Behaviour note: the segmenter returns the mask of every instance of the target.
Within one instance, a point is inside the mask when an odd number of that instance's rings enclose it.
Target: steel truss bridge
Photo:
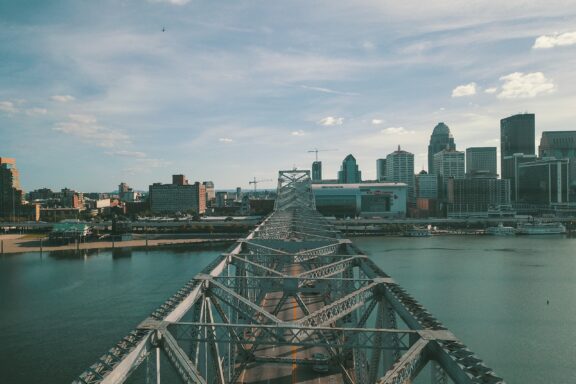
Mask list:
[[[203,272],[192,279],[73,382],[79,384],[137,382],[232,383],[410,383],[414,381],[440,383],[505,383],[421,305],[321,216],[315,209],[309,171],[279,171],[278,195],[274,211],[251,233],[213,261]]]

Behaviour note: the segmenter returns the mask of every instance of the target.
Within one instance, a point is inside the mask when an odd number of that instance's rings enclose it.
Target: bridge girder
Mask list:
[[[455,383],[505,383],[421,305],[339,232],[316,211],[309,171],[290,170],[279,172],[275,210],[252,232],[218,257],[198,275],[165,302],[132,332],[104,355],[74,382],[79,383],[123,383],[153,351],[161,349],[184,382],[211,383],[236,383],[251,366],[283,365],[288,366],[314,366],[328,364],[337,376],[337,383],[404,383],[413,380],[428,363],[434,364],[440,381],[448,375]],[[329,357],[320,359],[310,351],[322,351]],[[398,329],[396,321],[402,321],[406,329]],[[291,352],[287,355],[275,352],[283,348]]]

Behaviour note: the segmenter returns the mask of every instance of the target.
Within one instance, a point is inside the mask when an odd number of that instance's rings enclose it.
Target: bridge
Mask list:
[[[429,377],[433,383],[505,383],[451,332],[349,240],[345,238],[315,210],[309,171],[288,170],[278,172],[278,194],[274,211],[245,238],[240,240],[191,280],[77,378],[74,384],[145,382],[224,383],[409,383]]]

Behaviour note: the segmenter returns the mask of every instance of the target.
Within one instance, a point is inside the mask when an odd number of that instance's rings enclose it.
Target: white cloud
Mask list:
[[[378,125],[383,124],[384,121],[381,119],[372,119],[371,122],[372,125]]]
[[[190,0],[147,0],[151,3],[167,3],[173,5],[183,5],[187,4]]]
[[[46,115],[48,112],[48,110],[43,108],[32,108],[26,110],[26,114],[30,116]]]
[[[384,129],[383,130],[382,128],[381,133],[387,134],[404,135],[409,134],[413,134],[416,132],[407,130],[403,127],[389,127]]]
[[[128,135],[120,132],[111,130],[107,128],[98,125],[96,117],[89,115],[75,114],[71,114],[68,121],[57,123],[53,129],[56,131],[73,136],[96,145],[104,147],[113,147],[117,145],[123,145],[130,142]]]
[[[567,32],[567,33],[548,35],[544,35],[540,36],[536,39],[532,48],[535,49],[544,49],[551,48],[559,46],[567,46],[576,44],[576,32]]]
[[[457,97],[461,97],[475,95],[476,93],[476,83],[472,82],[470,83],[465,85],[461,85],[454,88],[452,92],[452,96],[453,98]]]
[[[145,153],[137,151],[120,150],[112,152],[108,152],[109,155],[124,157],[142,159],[148,157]]]
[[[328,88],[319,87],[315,87],[311,86],[301,85],[300,87],[304,89],[316,91],[324,93],[335,94],[349,96],[357,96],[358,94],[359,93],[347,92],[339,91]]]
[[[218,141],[221,142],[225,143],[229,143],[233,142],[233,139],[229,138],[219,138]]]
[[[320,125],[327,126],[342,125],[344,121],[344,117],[339,117],[327,116],[318,121],[319,126]]]
[[[52,97],[51,95],[51,100],[64,103],[68,102],[76,100],[74,99],[76,98],[70,95],[53,95]]]
[[[498,90],[498,88],[496,87],[492,87],[490,88],[486,88],[484,92],[488,94],[493,94],[497,92]]]
[[[292,131],[291,134],[293,136],[304,136],[305,134],[306,133],[302,130],[297,130],[299,131]]]
[[[504,99],[527,98],[531,98],[541,94],[545,94],[553,92],[556,87],[552,81],[546,78],[542,72],[527,73],[515,72],[500,78],[500,80],[504,82],[501,92],[498,94],[498,98]]]
[[[362,46],[365,50],[370,51],[374,50],[376,47],[376,46],[373,42],[369,41],[364,41],[362,44]]]
[[[68,116],[70,120],[76,123],[83,124],[94,124],[98,121],[97,120],[94,116],[90,115],[76,114],[70,114]]]
[[[9,101],[0,101],[0,111],[8,113],[17,113],[18,111],[13,102]]]

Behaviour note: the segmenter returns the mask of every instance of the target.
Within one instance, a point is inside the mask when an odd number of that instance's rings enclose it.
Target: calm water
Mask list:
[[[576,383],[576,240],[562,237],[490,237],[476,236],[446,237],[441,236],[428,238],[357,238],[355,243],[372,256],[376,263],[402,285],[492,368],[510,383]]]
[[[516,238],[480,237],[433,237],[429,238],[357,238],[355,243],[369,253],[379,265],[423,304],[464,342],[510,383],[576,383],[576,239],[520,237]],[[0,257],[0,383],[65,383],[71,381],[160,304],[212,260],[219,252],[174,252],[163,250],[146,253],[142,251],[114,255],[110,252],[101,252],[86,258],[56,257],[34,253]]]
[[[42,257],[37,253],[14,255],[0,257],[0,383],[41,383],[45,384],[69,383],[162,303],[217,256],[218,252],[172,252],[164,250],[147,252],[141,251],[114,255],[108,251],[85,258],[48,256],[45,252]]]

